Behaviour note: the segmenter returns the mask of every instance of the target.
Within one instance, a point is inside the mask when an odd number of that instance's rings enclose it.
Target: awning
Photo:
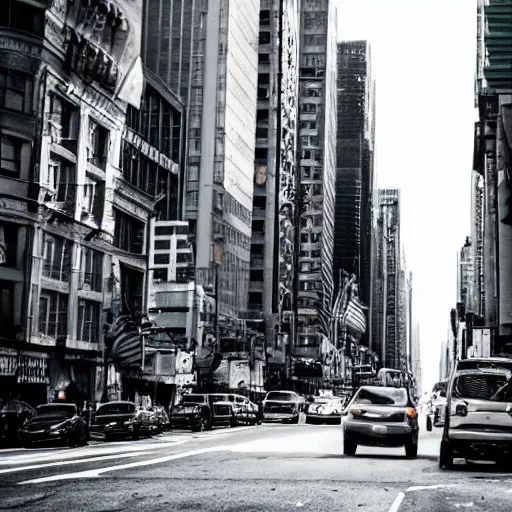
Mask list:
[[[115,320],[111,330],[113,334],[113,341],[110,352],[111,359],[120,367],[128,368],[131,367],[142,367],[142,340],[138,332],[138,328],[132,317],[127,315],[119,317]]]

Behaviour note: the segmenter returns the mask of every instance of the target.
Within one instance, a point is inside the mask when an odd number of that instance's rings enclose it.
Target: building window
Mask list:
[[[187,191],[186,198],[186,204],[187,208],[197,208],[198,206],[198,191]]]
[[[108,129],[102,126],[91,119],[89,127],[89,136],[88,161],[100,169],[105,170],[107,161],[109,141],[109,135],[110,133]]]
[[[14,324],[14,283],[9,281],[0,281],[0,325],[4,328],[12,328]]]
[[[267,53],[260,53],[258,56],[258,63],[261,65],[269,64],[270,62],[270,55]]]
[[[131,216],[124,213],[119,210],[114,208],[115,225],[114,242],[115,246],[123,250],[137,254],[143,254],[144,238],[144,223]]]
[[[2,0],[0,3],[0,26],[6,27],[30,33],[37,36],[44,36],[45,6],[43,2],[39,2],[40,8],[36,2],[26,2],[18,0]]]
[[[21,268],[21,261],[18,265],[17,253],[18,255],[18,244],[19,226],[12,223],[3,223],[0,227],[0,246],[5,247],[5,259],[0,258],[0,267],[11,268]]]
[[[29,75],[10,69],[0,68],[0,108],[3,108],[19,112],[30,113],[32,104],[33,82]]]
[[[51,131],[55,136],[53,141],[58,144],[64,147],[72,153],[76,155],[77,151],[78,136],[80,121],[80,113],[79,108],[62,98],[54,94],[50,94],[50,118],[49,122]]]
[[[103,254],[99,252],[86,247],[82,247],[81,256],[81,262],[80,266],[81,272],[81,289],[88,289],[101,293],[102,287]]]
[[[55,338],[63,337],[67,335],[68,303],[68,295],[48,290],[43,290],[40,297],[39,304],[39,332],[44,335]]]
[[[99,343],[99,333],[101,308],[101,304],[93,301],[85,300],[80,300],[78,306],[78,326],[77,339],[81,341],[92,343]]]
[[[56,194],[56,202],[74,202],[75,182],[75,165],[65,160],[56,160],[51,160],[48,166],[48,171],[44,184],[52,188]]]
[[[71,266],[71,244],[69,241],[59,237],[53,237],[46,234],[44,235],[43,264],[42,275],[48,278],[61,281],[68,281],[69,279]]]
[[[2,134],[1,136],[0,157],[0,175],[17,178],[20,178],[21,162],[21,156],[23,144],[23,140],[18,138]]]
[[[260,32],[259,35],[259,44],[270,44],[271,40],[271,36],[270,32]]]
[[[266,9],[262,10],[260,10],[260,25],[262,25],[266,26],[270,25],[270,10]]]

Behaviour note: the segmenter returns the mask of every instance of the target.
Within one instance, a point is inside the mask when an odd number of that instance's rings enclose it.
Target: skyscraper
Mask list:
[[[298,156],[300,163],[300,188],[299,235],[300,239],[297,310],[298,316],[298,334],[296,338],[295,355],[310,358],[317,358],[319,354],[319,344],[322,334],[328,335],[330,329],[334,287],[332,271],[333,266],[336,139],[336,11],[334,0],[307,0],[302,3],[301,10],[300,78],[299,123],[300,135]]]
[[[298,93],[299,0],[262,0],[260,12],[258,71],[258,92],[253,206],[249,295],[249,318],[265,332],[268,346],[272,351],[269,360],[273,375],[282,380],[284,376],[284,346],[294,338],[295,314],[294,310],[296,270],[297,187],[298,179],[296,168]]]
[[[337,65],[338,69],[338,108],[336,186],[334,271],[335,286],[337,286],[340,270],[355,274],[359,284],[360,298],[367,306],[371,306],[372,284],[372,215],[374,191],[374,82],[371,71],[371,56],[369,44],[365,41],[349,41],[338,43]],[[363,343],[368,343],[370,336],[369,330],[363,338]]]
[[[247,310],[253,196],[258,64],[258,41],[260,0],[222,0],[201,4],[194,25],[191,86],[189,104],[188,141],[185,216],[195,234],[196,267],[199,284],[209,285],[217,281],[219,313],[228,318],[239,318],[241,312]]]
[[[374,280],[375,294],[373,313],[374,350],[379,354],[382,366],[400,369],[400,329],[398,321],[399,294],[399,276],[401,268],[400,219],[400,191],[396,189],[379,189],[378,193],[379,203],[379,209],[377,235],[377,243],[378,273]]]

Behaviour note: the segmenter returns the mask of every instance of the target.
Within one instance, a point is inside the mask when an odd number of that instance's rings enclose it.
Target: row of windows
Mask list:
[[[43,290],[40,295],[39,308],[39,334],[55,338],[59,338],[67,336],[68,332],[68,294],[47,290]],[[98,302],[88,300],[80,299],[78,303],[78,317],[76,337],[78,340],[93,343],[98,343],[100,339],[101,313],[102,304]]]
[[[10,69],[0,67],[0,108],[11,110],[24,113],[30,113],[32,108],[33,79],[27,74]]]

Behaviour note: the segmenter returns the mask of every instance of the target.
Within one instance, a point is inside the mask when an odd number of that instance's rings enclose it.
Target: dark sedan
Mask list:
[[[36,410],[25,402],[15,400],[10,400],[0,404],[0,440],[2,444],[11,445],[19,442],[19,431],[25,422],[36,414]]]
[[[393,447],[404,446],[407,458],[416,458],[418,448],[418,415],[413,402],[406,388],[363,386],[357,392],[344,411],[342,417],[342,421],[344,437],[344,455],[354,455],[358,445],[383,446]]]
[[[23,426],[20,430],[20,438],[25,446],[30,446],[35,443],[52,442],[66,443],[70,446],[87,444],[88,438],[88,428],[87,423],[83,416],[79,415],[75,404],[60,403],[41,405],[37,407],[35,416],[25,422]]]
[[[106,439],[114,437],[128,437],[136,440],[145,428],[141,412],[137,411],[134,403],[126,401],[117,401],[103,404],[98,408],[94,415],[91,427],[91,437]]]

